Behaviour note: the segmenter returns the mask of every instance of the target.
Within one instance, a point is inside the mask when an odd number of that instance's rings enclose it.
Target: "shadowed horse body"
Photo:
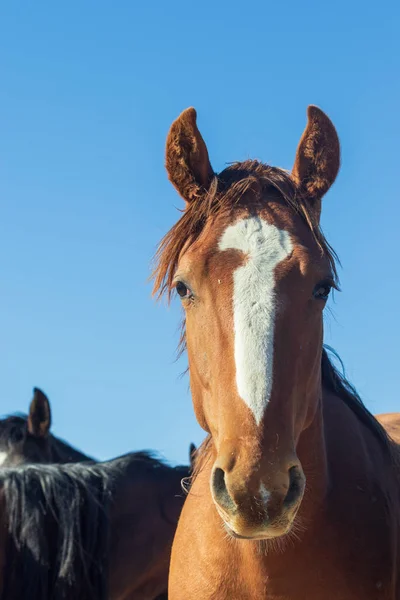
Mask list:
[[[181,489],[181,480],[189,475],[188,467],[170,467],[146,453],[133,453],[104,463],[87,463],[56,465],[25,465],[0,470],[1,540],[0,562],[2,575],[0,583],[0,600],[152,600],[156,597],[167,598],[165,590],[167,580],[172,540],[184,499]]]
[[[118,517],[111,520],[110,565],[110,581],[111,599],[122,600],[153,600],[156,594],[163,593],[155,600],[166,600],[169,558],[173,538],[183,500],[181,485],[181,479],[189,476],[191,467],[170,468],[143,453],[134,453],[107,463],[95,463],[94,459],[84,454],[50,432],[51,422],[51,406],[47,397],[39,388],[34,388],[28,415],[13,415],[0,420],[0,459],[2,467],[14,467],[33,463],[40,465],[32,470],[20,471],[33,481],[38,477],[43,463],[66,463],[91,462],[95,471],[76,470],[72,473],[93,476],[95,481],[101,481],[102,472],[106,475],[114,470],[124,474],[125,482],[119,474],[119,483],[115,487],[114,503],[118,508]],[[30,526],[30,544],[36,544],[38,558],[31,568],[38,569],[44,558],[40,553],[47,542],[41,531]],[[70,473],[68,465],[66,471],[44,470],[43,476],[52,475],[63,485],[62,479]],[[188,452],[191,465],[196,448],[192,443]],[[36,512],[38,522],[45,523],[45,518]],[[88,490],[89,500],[93,499],[92,491]],[[15,531],[16,523],[15,518],[12,525]],[[97,553],[91,558],[95,562]],[[148,484],[148,489],[140,489]],[[40,510],[40,502],[35,511]],[[19,516],[25,519],[26,513]]]
[[[299,144],[292,173],[251,160],[230,165],[217,176],[211,167],[206,146],[197,127],[195,109],[188,109],[173,123],[167,139],[166,162],[169,178],[187,204],[179,221],[160,243],[154,275],[156,292],[170,295],[175,288],[186,312],[182,340],[187,347],[191,390],[197,420],[209,435],[198,453],[191,489],[181,515],[173,545],[169,584],[169,599],[260,600],[400,600],[400,493],[399,448],[366,408],[352,386],[338,373],[323,345],[323,311],[332,288],[338,287],[334,253],[320,230],[321,200],[336,178],[340,161],[339,138],[329,118],[317,107],[309,107],[307,126]]]

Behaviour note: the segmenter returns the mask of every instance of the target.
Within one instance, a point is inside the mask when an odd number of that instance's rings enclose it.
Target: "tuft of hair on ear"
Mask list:
[[[168,133],[166,145],[166,159],[165,163],[169,179],[183,199],[188,203],[203,194],[208,190],[214,175],[210,162],[206,145],[198,129],[196,121],[197,115],[195,109],[191,107],[182,112],[180,116],[174,121]]]
[[[28,432],[35,437],[45,438],[48,434],[51,426],[51,410],[49,401],[47,397],[40,389],[35,387],[33,390],[33,397],[30,405],[27,425],[28,423]]]
[[[335,127],[327,115],[316,106],[310,105],[307,110],[308,122],[298,146],[292,175],[302,195],[316,210],[319,216],[322,198],[334,182],[340,167],[340,143]]]

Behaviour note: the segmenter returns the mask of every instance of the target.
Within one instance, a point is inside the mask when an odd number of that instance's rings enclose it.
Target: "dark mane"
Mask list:
[[[57,600],[95,600],[107,600],[108,509],[112,495],[112,478],[109,473],[94,466],[68,465],[28,465],[14,469],[5,469],[0,472],[0,483],[5,502],[8,527],[8,538],[5,553],[4,579],[1,600],[35,600],[50,598]]]
[[[393,442],[384,428],[374,416],[367,408],[360,397],[355,388],[345,377],[343,364],[337,352],[328,346],[324,346],[321,361],[322,384],[325,388],[341,398],[350,409],[354,412],[357,417],[375,436],[387,452],[392,456],[394,447]],[[337,369],[329,357],[328,352],[332,354],[340,364],[342,368],[342,373]]]
[[[3,588],[0,600],[41,600],[46,597],[55,600],[108,600],[108,573],[109,511],[120,482],[133,474],[139,478],[155,471],[168,472],[171,468],[147,452],[137,452],[103,463],[86,463],[47,465],[28,465],[0,470],[0,491],[5,509],[8,534],[5,557]]]
[[[152,274],[154,281],[153,293],[159,298],[165,294],[170,300],[174,275],[183,249],[189,248],[199,237],[208,219],[221,213],[230,214],[237,206],[246,202],[246,193],[251,190],[253,201],[262,205],[269,201],[264,196],[273,190],[277,191],[289,207],[301,216],[310,229],[323,254],[328,258],[337,282],[338,280],[336,265],[337,255],[327,241],[320,227],[306,201],[300,194],[289,172],[252,160],[232,164],[213,179],[208,193],[191,201],[179,220],[165,236],[160,243],[155,258],[156,264]],[[331,362],[327,353],[323,350],[321,366],[323,385],[338,395],[373,433],[388,452],[393,456],[393,445],[386,431],[367,409],[353,387]],[[211,446],[208,437],[198,451],[193,477],[199,472],[197,466],[202,462],[201,457]],[[183,319],[179,347],[181,353],[185,348],[185,322]]]

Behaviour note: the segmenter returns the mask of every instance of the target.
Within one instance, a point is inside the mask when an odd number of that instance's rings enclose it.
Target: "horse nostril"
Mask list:
[[[224,508],[231,510],[235,509],[235,505],[228,491],[225,480],[225,471],[217,466],[214,470],[212,484],[214,496],[218,503]]]
[[[304,489],[304,477],[301,470],[298,466],[294,466],[289,469],[289,480],[290,482],[288,491],[284,501],[284,507],[289,508],[297,502],[302,494]]]
[[[214,491],[217,493],[224,493],[226,490],[225,479],[225,475],[224,471],[220,468],[215,468],[214,473],[213,481],[214,487]]]

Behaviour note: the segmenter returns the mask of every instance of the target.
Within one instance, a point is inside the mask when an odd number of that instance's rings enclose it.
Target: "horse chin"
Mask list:
[[[239,539],[253,541],[262,541],[275,539],[283,537],[287,535],[291,530],[293,524],[287,524],[287,526],[282,525],[278,526],[268,526],[264,529],[258,528],[253,531],[251,531],[248,527],[245,534],[239,533],[224,521],[224,527],[229,536],[235,539]]]
[[[293,511],[290,515],[281,516],[280,519],[272,523],[259,524],[255,525],[249,525],[242,522],[238,522],[237,520],[227,519],[226,515],[220,515],[223,521],[223,525],[226,532],[231,538],[237,539],[258,541],[271,540],[283,537],[290,533],[293,527],[297,511]]]

